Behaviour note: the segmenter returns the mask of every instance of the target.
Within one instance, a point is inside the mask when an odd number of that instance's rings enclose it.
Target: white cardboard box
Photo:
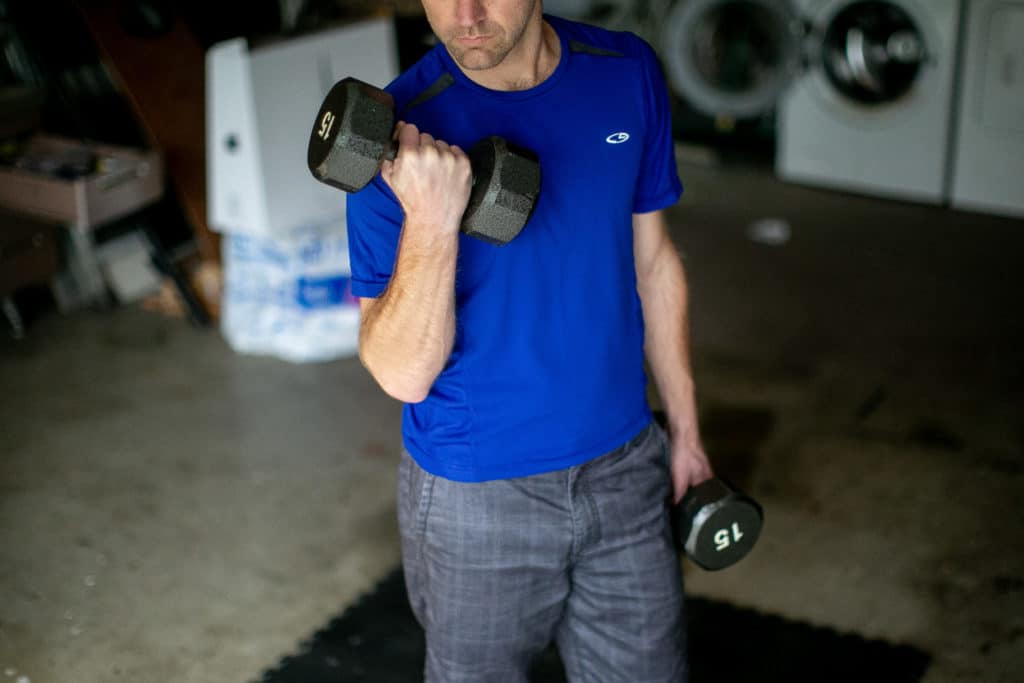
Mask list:
[[[316,181],[307,167],[307,149],[315,115],[332,85],[348,75],[382,87],[398,76],[398,55],[392,19],[374,19],[253,48],[242,38],[221,42],[208,50],[206,60],[208,224],[219,232],[282,238],[296,231],[327,224],[344,224],[344,193]]]

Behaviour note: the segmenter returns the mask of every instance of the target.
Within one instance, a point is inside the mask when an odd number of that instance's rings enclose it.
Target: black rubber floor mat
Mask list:
[[[757,682],[762,683],[865,683],[914,683],[920,680],[929,665],[930,657],[918,649],[865,638],[699,598],[687,599],[689,630],[691,683]],[[261,683],[408,683],[421,680],[424,637],[408,606],[401,570],[394,571],[371,592],[302,644],[300,652],[283,660],[259,679]],[[535,683],[564,683],[565,677],[557,655],[552,647],[537,661],[531,680]]]

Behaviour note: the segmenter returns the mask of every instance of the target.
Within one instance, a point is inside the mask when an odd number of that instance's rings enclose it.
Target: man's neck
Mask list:
[[[482,86],[493,90],[506,91],[514,91],[525,90],[539,85],[553,73],[559,62],[561,55],[561,43],[556,32],[540,15],[538,10],[538,16],[525,30],[520,41],[501,63],[489,69],[479,70],[461,70],[469,79]]]

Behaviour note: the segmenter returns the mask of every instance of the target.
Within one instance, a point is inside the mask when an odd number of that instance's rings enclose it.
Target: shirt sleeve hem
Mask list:
[[[382,282],[361,280],[354,278],[351,281],[351,291],[353,296],[361,298],[375,298],[381,295],[386,288],[388,282]]]
[[[647,213],[670,207],[678,202],[683,192],[682,183],[676,182],[669,188],[663,192],[653,197],[640,199],[635,201],[633,207],[633,213]]]

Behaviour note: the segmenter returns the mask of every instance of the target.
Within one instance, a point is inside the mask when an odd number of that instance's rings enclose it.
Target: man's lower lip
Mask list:
[[[488,36],[480,36],[478,37],[462,37],[458,39],[460,42],[471,45],[478,44],[482,43],[487,40]]]

